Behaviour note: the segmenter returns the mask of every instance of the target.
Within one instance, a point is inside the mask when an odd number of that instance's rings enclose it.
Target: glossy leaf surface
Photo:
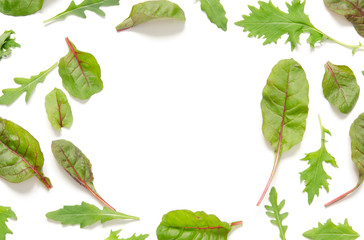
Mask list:
[[[53,90],[46,96],[45,101],[45,106],[48,118],[51,124],[55,129],[59,130],[63,127],[68,128],[72,125],[73,119],[73,117],[70,105],[68,102],[67,96],[63,93],[63,91],[57,88]]]
[[[343,113],[349,113],[354,107],[358,99],[360,91],[360,87],[357,83],[356,78],[352,70],[348,67],[344,65],[336,65],[328,61],[325,65],[325,72],[322,84],[324,96],[330,103],[336,107]]]
[[[13,234],[13,233],[8,227],[6,224],[6,223],[8,220],[9,219],[17,220],[17,218],[15,214],[11,209],[10,207],[4,207],[0,206],[0,240],[5,240],[6,238],[6,234]]]
[[[220,2],[220,0],[200,0],[201,4],[201,10],[205,12],[212,23],[216,24],[216,26],[225,31],[227,30],[227,24],[228,20],[225,15],[226,15],[226,13],[223,6]]]
[[[186,20],[184,12],[178,5],[169,1],[165,0],[159,0],[155,1],[148,1],[137,4],[133,6],[129,17],[116,27],[116,31],[122,31],[133,27],[143,23],[157,19],[174,19],[182,21]]]
[[[280,236],[281,240],[286,240],[285,234],[287,230],[288,226],[283,225],[283,221],[288,215],[288,213],[280,213],[283,208],[285,204],[285,200],[282,200],[278,205],[278,195],[276,190],[273,186],[272,188],[269,195],[269,200],[271,204],[269,207],[269,205],[265,205],[266,210],[267,217],[268,215],[271,219],[272,217],[271,223],[275,225],[279,228]]]
[[[313,228],[312,230],[307,231],[302,235],[305,237],[312,240],[352,240],[357,239],[360,235],[352,229],[352,227],[348,224],[348,220],[346,218],[344,224],[340,224],[336,225],[330,219],[324,224],[319,223],[317,228]]]
[[[43,0],[0,0],[0,12],[7,15],[18,16],[23,16],[32,14],[38,11],[42,8],[43,4]]]
[[[119,234],[121,231],[122,230],[113,231],[111,230],[109,237],[104,240],[144,240],[150,235],[146,234],[142,234],[137,236],[135,233],[133,236],[132,236],[128,238],[119,238]]]
[[[61,76],[63,85],[68,92],[73,96],[80,99],[88,99],[94,94],[100,92],[103,88],[103,83],[101,79],[101,71],[100,67],[95,58],[92,54],[80,51],[79,51],[67,37],[66,39],[69,49],[69,53],[64,57],[60,59],[59,66],[59,75]]]
[[[15,39],[12,35],[14,34],[14,31],[10,30],[9,31],[5,31],[1,36],[0,34],[0,60],[4,57],[5,57],[9,56],[12,52],[12,48],[19,47],[20,47],[20,43],[19,45],[16,41],[15,43]]]
[[[37,140],[26,130],[14,123],[8,120],[0,118],[0,177],[10,182],[19,183],[24,181],[35,175],[49,190],[52,186],[50,180],[44,176],[42,169],[44,162],[44,158]]]
[[[46,218],[57,221],[65,225],[80,225],[81,228],[91,225],[99,221],[102,223],[112,220],[119,219],[128,219],[139,220],[138,217],[131,216],[121,213],[117,212],[105,207],[102,210],[93,205],[83,202],[82,201],[81,205],[69,206],[64,206],[63,208],[56,211],[50,212],[46,214]]]

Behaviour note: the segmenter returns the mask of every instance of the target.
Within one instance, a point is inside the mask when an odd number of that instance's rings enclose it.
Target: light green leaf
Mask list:
[[[138,217],[131,216],[118,212],[117,212],[105,207],[101,210],[95,206],[82,201],[81,205],[68,206],[64,206],[63,208],[56,211],[50,212],[46,214],[46,218],[57,221],[65,225],[80,225],[81,228],[91,225],[99,221],[103,224],[108,221],[116,219],[128,219],[139,220]]]
[[[272,218],[271,223],[275,225],[279,228],[280,236],[281,240],[286,240],[285,234],[287,230],[288,226],[283,225],[283,221],[288,215],[288,213],[280,213],[285,204],[285,200],[282,200],[278,205],[278,201],[277,199],[278,197],[276,189],[273,186],[272,188],[269,195],[269,200],[271,204],[271,206],[267,205],[265,205],[265,207],[267,211],[266,213],[268,217]]]
[[[37,85],[38,83],[42,83],[45,79],[48,74],[56,67],[58,63],[56,63],[47,70],[42,72],[35,76],[33,76],[29,79],[30,78],[14,78],[14,82],[22,86],[19,86],[21,87],[6,89],[2,90],[3,94],[0,98],[0,104],[3,105],[9,105],[11,104],[25,92],[26,92],[25,102],[26,101],[27,103],[33,91]]]
[[[15,34],[14,31],[10,30],[9,31],[5,31],[1,36],[0,34],[0,60],[4,57],[6,57],[10,55],[12,53],[12,49],[10,48],[20,47],[20,44],[19,44],[15,42],[15,38],[12,37],[13,34]]]
[[[45,106],[48,118],[51,124],[55,129],[59,130],[63,127],[68,128],[72,125],[73,119],[73,117],[70,105],[68,102],[67,96],[63,93],[63,91],[57,88],[53,90],[46,96],[45,101]]]
[[[13,234],[13,232],[7,227],[6,223],[8,220],[9,219],[17,220],[17,218],[15,214],[11,209],[10,207],[4,207],[0,206],[0,240],[5,240],[6,238],[6,234]]]
[[[134,234],[134,235],[130,237],[125,239],[126,238],[119,238],[118,234],[119,234],[121,230],[113,231],[111,229],[110,236],[104,240],[144,240],[149,236],[148,234],[144,234],[137,236]]]
[[[225,15],[226,15],[226,13],[223,6],[220,2],[220,0],[200,0],[201,4],[201,10],[205,12],[212,23],[216,24],[216,26],[225,31],[227,30],[227,24],[228,20]]]
[[[348,224],[348,220],[346,218],[344,224],[341,224],[335,225],[330,219],[324,224],[319,223],[317,228],[313,228],[312,230],[307,231],[302,235],[305,237],[312,240],[352,240],[357,239],[360,235],[352,229],[352,227]]]
[[[42,8],[43,4],[43,0],[0,0],[0,12],[7,15],[18,16],[23,16],[32,14],[38,11]]]
[[[116,27],[116,31],[122,31],[138,25],[152,20],[159,19],[174,19],[182,21],[186,20],[184,12],[178,5],[169,1],[165,0],[158,0],[154,1],[148,1],[137,4],[133,6],[129,17]]]

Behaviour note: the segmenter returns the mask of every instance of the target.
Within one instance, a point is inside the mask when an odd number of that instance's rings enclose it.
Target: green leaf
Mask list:
[[[35,76],[31,76],[31,78],[14,78],[14,82],[22,86],[19,86],[21,87],[6,89],[2,90],[3,94],[0,98],[0,104],[3,105],[10,105],[26,91],[26,95],[25,100],[27,103],[33,91],[37,85],[38,83],[42,83],[45,79],[48,74],[56,67],[58,63],[55,63],[55,64],[45,71],[42,72]]]
[[[200,0],[201,4],[201,10],[205,12],[212,23],[216,24],[216,26],[225,31],[227,30],[227,24],[228,20],[225,15],[226,15],[226,13],[223,6],[220,2],[220,0]]]
[[[279,228],[280,236],[281,240],[286,240],[285,234],[287,230],[288,226],[283,225],[282,221],[288,216],[288,213],[280,213],[285,204],[285,200],[282,200],[278,205],[278,201],[277,199],[278,197],[276,189],[273,186],[272,188],[269,195],[269,200],[271,204],[271,206],[267,205],[265,205],[265,207],[267,211],[266,213],[268,217],[272,218],[271,223],[275,225]]]
[[[4,207],[0,206],[0,240],[5,240],[6,238],[6,234],[13,234],[13,232],[7,227],[6,223],[8,219],[18,220],[15,214],[11,209],[10,207]]]
[[[308,196],[308,203],[311,204],[313,200],[315,195],[319,196],[319,191],[323,186],[328,193],[329,191],[329,185],[327,180],[332,178],[325,172],[323,166],[323,162],[330,164],[334,167],[338,167],[336,163],[335,159],[332,155],[328,153],[325,144],[325,134],[331,135],[330,131],[323,127],[321,120],[319,115],[319,119],[321,131],[321,145],[320,149],[314,152],[307,154],[302,160],[308,161],[309,167],[304,171],[300,173],[301,177],[301,181],[304,181],[306,185],[304,192],[307,192]]]
[[[105,16],[105,13],[99,8],[101,7],[110,6],[114,6],[119,5],[119,0],[85,0],[77,6],[73,0],[72,1],[66,10],[51,18],[43,22],[46,23],[63,19],[70,15],[74,15],[82,18],[86,18],[85,11],[88,10],[93,12],[101,16]]]
[[[121,230],[113,231],[111,229],[110,236],[104,240],[144,240],[149,236],[148,234],[144,234],[137,236],[134,234],[134,235],[130,237],[125,239],[126,238],[119,238],[118,234],[119,234]]]
[[[10,182],[17,183],[25,181],[35,175],[49,190],[52,186],[50,180],[44,176],[42,169],[44,162],[44,158],[37,140],[27,131],[13,122],[0,118],[0,177]]]
[[[0,12],[7,15],[18,16],[23,16],[32,14],[38,11],[42,8],[43,4],[43,0],[30,0],[32,1],[26,0],[0,0]]]
[[[60,59],[59,66],[59,74],[62,79],[63,85],[68,92],[73,96],[80,99],[88,99],[94,94],[100,92],[103,88],[103,83],[101,79],[101,71],[100,67],[95,58],[92,54],[85,52],[79,51],[67,37],[66,39],[69,49],[69,53],[64,57]]]
[[[354,74],[350,68],[344,65],[335,65],[328,61],[325,65],[325,73],[322,84],[324,96],[330,103],[336,107],[343,113],[349,113],[354,107],[358,99],[360,91],[360,87],[357,83],[356,78]]]
[[[16,33],[13,32],[15,31],[9,30],[7,31],[6,31],[1,35],[0,36],[0,61],[3,57],[7,57],[8,56],[12,53],[12,49],[10,48],[20,47],[20,44],[19,44],[15,42],[15,38],[12,37],[12,35]]]
[[[274,67],[268,78],[267,83],[263,90],[263,97],[261,102],[261,106],[263,119],[263,124],[262,128],[264,137],[273,147],[276,155],[273,169],[265,189],[257,205],[261,205],[260,204],[269,188],[271,182],[276,171],[281,154],[285,152],[302,141],[302,138],[305,131],[307,114],[308,114],[308,101],[309,103],[308,92],[309,88],[305,73],[300,64],[292,59],[280,60]]]
[[[157,19],[174,19],[182,21],[186,20],[184,12],[178,5],[169,1],[165,0],[159,0],[155,1],[148,1],[137,4],[133,6],[129,17],[125,19],[122,23],[115,27],[117,31],[122,31],[133,27],[146,22]]]
[[[52,91],[46,96],[45,101],[45,106],[48,117],[49,120],[51,124],[55,129],[59,130],[63,127],[69,128],[72,124],[73,120],[73,117],[70,105],[66,96],[63,92],[63,91],[57,88],[53,88],[55,89]]]
[[[80,225],[81,228],[91,225],[99,221],[103,224],[108,221],[118,219],[128,219],[139,220],[138,217],[131,216],[118,212],[117,212],[105,207],[101,210],[95,206],[82,201],[81,205],[68,206],[64,206],[63,208],[56,211],[50,212],[46,214],[46,218],[57,221],[65,225]]]
[[[317,228],[313,228],[312,230],[307,231],[302,235],[305,237],[309,239],[316,240],[352,240],[357,239],[360,235],[352,229],[352,227],[348,224],[348,220],[346,218],[344,224],[341,224],[335,225],[330,219],[324,224],[319,223]]]
[[[221,222],[216,216],[211,214],[207,214],[201,211],[195,213],[191,211],[187,210],[176,210],[168,213],[164,215],[162,221],[157,229],[157,236],[158,240],[171,240],[169,239],[188,240],[198,239],[200,240],[217,239],[226,240],[228,234],[233,226],[240,226],[243,222],[237,222],[230,224],[225,222]]]

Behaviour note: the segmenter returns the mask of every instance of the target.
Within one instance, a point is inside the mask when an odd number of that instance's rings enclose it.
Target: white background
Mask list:
[[[249,13],[248,5],[258,6],[256,0],[221,0],[229,18],[228,31],[224,32],[211,23],[200,9],[200,2],[193,0],[175,0],[186,13],[187,22],[167,21],[150,22],[120,33],[115,32],[115,26],[128,16],[132,6],[139,1],[120,1],[120,6],[102,8],[106,14],[105,18],[87,11],[87,19],[70,16],[64,20],[45,26],[43,21],[66,9],[70,1],[46,0],[41,11],[31,16],[21,17],[0,16],[0,32],[13,28],[16,33],[16,40],[23,46],[14,50],[11,57],[0,61],[0,89],[16,87],[13,77],[29,77],[47,69],[69,52],[64,37],[69,37],[79,50],[92,53],[101,65],[104,89],[87,101],[80,101],[69,96],[62,86],[57,70],[52,71],[43,84],[38,85],[27,104],[22,95],[11,107],[0,106],[1,117],[11,120],[29,131],[40,143],[45,159],[44,172],[51,180],[54,186],[49,192],[36,177],[17,185],[0,180],[0,205],[12,207],[19,219],[8,224],[15,234],[6,236],[8,240],[35,239],[82,239],[101,240],[107,238],[110,230],[124,229],[119,236],[127,238],[134,233],[150,234],[149,239],[156,239],[155,231],[164,213],[177,209],[201,210],[218,216],[221,220],[229,222],[243,220],[245,224],[231,233],[228,239],[279,239],[278,229],[270,223],[263,206],[268,203],[267,197],[259,208],[255,206],[273,167],[274,152],[261,133],[262,120],[260,107],[261,93],[272,67],[281,59],[294,58],[304,67],[310,86],[310,100],[306,131],[302,142],[283,155],[272,185],[277,188],[279,200],[286,199],[285,211],[290,213],[284,223],[288,226],[287,239],[304,239],[301,233],[330,218],[336,223],[349,219],[349,223],[360,233],[363,228],[361,212],[364,190],[360,188],[348,198],[327,209],[323,205],[331,199],[355,186],[358,176],[351,159],[349,129],[352,122],[363,110],[364,97],[360,96],[357,105],[349,115],[343,115],[331,106],[323,97],[321,85],[326,61],[349,66],[357,76],[358,84],[363,87],[364,52],[358,52],[353,56],[350,50],[328,41],[311,50],[306,41],[307,35],[301,36],[301,46],[291,53],[290,45],[284,43],[286,36],[275,45],[262,46],[263,39],[249,38],[242,28],[235,26],[234,22],[241,20],[241,15]],[[51,141],[60,138],[70,140],[83,151],[93,164],[94,184],[100,195],[120,212],[141,217],[140,221],[126,223],[118,220],[81,229],[77,226],[66,226],[47,220],[44,214],[67,205],[76,205],[84,201],[103,207],[95,198],[78,184],[58,165],[51,152]],[[332,137],[328,137],[327,149],[336,159],[340,169],[324,165],[331,178],[329,195],[323,189],[310,207],[307,202],[307,194],[302,192],[304,188],[299,175],[308,165],[299,159],[320,147],[320,134],[318,115],[320,113],[324,126],[332,132]],[[341,41],[354,44],[363,40],[343,17],[329,12],[321,1],[307,1],[306,12],[315,26],[329,35]],[[48,121],[44,106],[44,97],[55,87],[63,89],[67,95],[73,111],[74,121],[70,130],[54,131]],[[284,1],[274,0],[274,4],[285,10]]]

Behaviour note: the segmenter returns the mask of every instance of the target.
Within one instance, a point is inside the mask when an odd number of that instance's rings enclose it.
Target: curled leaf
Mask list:
[[[47,111],[48,118],[50,122],[55,129],[59,130],[63,127],[69,128],[72,124],[73,120],[73,117],[70,105],[66,96],[63,92],[63,91],[57,88],[53,90],[46,96],[45,101],[46,113]]]
[[[23,16],[32,14],[38,11],[42,8],[43,4],[43,0],[30,0],[32,1],[26,0],[0,0],[0,12],[7,15],[18,16]]]
[[[20,47],[20,43],[19,45],[16,41],[15,43],[15,38],[11,36],[14,34],[14,31],[10,30],[9,31],[5,31],[1,36],[0,34],[0,60],[4,57],[5,57],[9,56],[12,52],[12,48],[19,47]]]

